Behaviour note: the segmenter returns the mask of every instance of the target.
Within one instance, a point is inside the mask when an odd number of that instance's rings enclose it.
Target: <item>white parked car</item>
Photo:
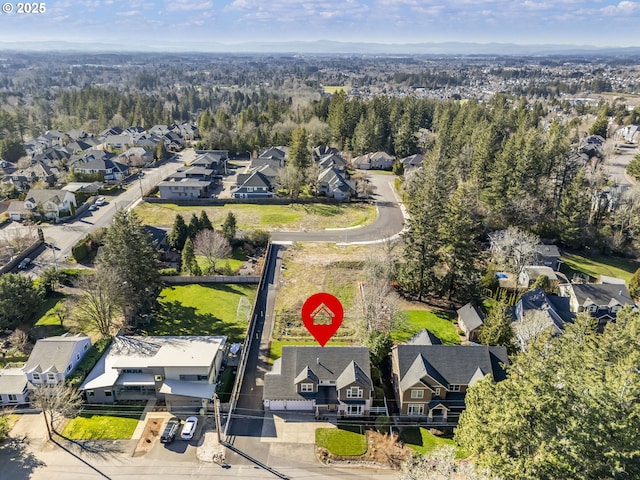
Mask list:
[[[102,196],[97,198],[94,204],[98,206],[102,206],[105,205],[106,201],[105,197]]]
[[[187,417],[181,433],[181,438],[184,440],[191,440],[193,437],[196,430],[198,421],[197,417]]]

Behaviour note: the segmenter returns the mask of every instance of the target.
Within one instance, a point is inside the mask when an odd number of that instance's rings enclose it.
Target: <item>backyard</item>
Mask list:
[[[441,311],[421,310],[403,310],[404,318],[403,326],[392,332],[392,339],[397,343],[401,343],[405,342],[415,334],[423,329],[427,329],[441,339],[444,344],[455,345],[460,343],[460,337],[453,324],[455,317],[453,314]]]
[[[145,329],[144,333],[148,335],[227,335],[230,342],[238,342],[242,340],[245,334],[250,313],[255,297],[257,286],[244,284],[192,284],[180,286],[170,286],[163,289],[158,299],[158,309],[150,326]]]
[[[176,214],[180,213],[188,223],[192,214],[199,215],[201,211],[205,211],[214,226],[223,223],[228,213],[233,212],[236,217],[238,230],[323,230],[327,228],[341,228],[368,225],[374,221],[377,214],[374,206],[366,204],[302,204],[280,205],[230,204],[222,206],[181,206],[170,204],[152,204],[142,202],[135,210],[136,214],[140,217],[143,223],[156,226],[172,227]]]
[[[640,267],[640,263],[630,259],[601,255],[593,255],[587,256],[570,253],[564,253],[561,258],[562,263],[559,270],[566,275],[570,281],[575,273],[584,273],[596,279],[601,275],[616,277],[623,279],[628,283],[635,271]]]

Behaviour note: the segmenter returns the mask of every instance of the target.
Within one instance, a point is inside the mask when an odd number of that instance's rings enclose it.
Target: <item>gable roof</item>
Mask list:
[[[285,160],[287,153],[287,148],[281,146],[279,147],[272,147],[268,148],[261,153],[260,152],[259,158],[266,159],[270,159]]]
[[[35,204],[43,203],[49,201],[53,202],[54,204],[58,205],[62,204],[65,197],[69,192],[64,190],[52,189],[30,189],[25,198],[25,200]]]
[[[467,329],[471,331],[482,326],[484,323],[484,315],[482,311],[472,303],[468,303],[456,311],[459,319],[463,322]]]
[[[399,161],[404,165],[405,169],[407,167],[417,167],[423,164],[423,155],[418,153],[419,154],[414,154],[403,158]]]
[[[579,305],[586,306],[591,304],[602,305],[633,305],[634,303],[626,286],[622,284],[570,284],[577,299]]]
[[[64,372],[70,362],[72,354],[77,343],[86,341],[90,338],[82,332],[74,335],[68,334],[41,339],[37,341],[23,369],[27,373],[34,370],[38,372]]]
[[[103,171],[112,170],[120,172],[124,172],[128,170],[128,166],[121,163],[113,160],[109,158],[95,158],[88,161],[84,164],[76,167],[76,170],[80,171],[85,170],[94,170]]]
[[[4,369],[0,369],[0,394],[8,395],[9,394],[18,395],[24,392],[28,380],[24,371],[19,368],[6,368]]]
[[[534,247],[536,251],[540,256],[549,257],[560,257],[561,255],[557,246],[544,244],[539,244]]]
[[[413,345],[438,345],[442,344],[442,340],[429,330],[428,329],[424,329],[416,333],[405,343]]]
[[[326,347],[304,346],[284,346],[282,350],[282,357],[275,362],[271,371],[265,375],[263,395],[264,399],[302,399],[306,397],[295,391],[295,381],[312,372],[319,380],[335,382],[344,385],[355,382],[365,385],[371,385],[370,375],[369,350],[365,347]]]
[[[504,368],[500,364],[507,365],[509,361],[505,347],[497,346],[460,346],[438,345],[398,345],[392,348],[397,351],[392,358],[397,359],[400,378],[400,387],[403,391],[420,382],[424,377],[429,376],[446,388],[449,384],[458,385],[469,385],[478,378],[478,368],[484,374],[491,375],[494,380],[498,381],[505,378]]]
[[[260,187],[267,188],[271,188],[271,183],[267,177],[261,172],[257,170],[247,174],[237,174],[237,181],[238,189],[242,188],[251,187],[255,188]]]

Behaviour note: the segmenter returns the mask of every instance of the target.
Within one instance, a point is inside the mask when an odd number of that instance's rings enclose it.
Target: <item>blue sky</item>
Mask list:
[[[267,42],[331,40],[352,42],[399,43],[444,42],[453,41],[487,43],[595,45],[600,46],[640,46],[640,1],[512,0],[183,0],[160,1],[140,0],[72,1],[45,1],[46,13],[24,15],[0,13],[0,42],[35,42],[58,41],[128,45],[134,50],[138,47],[170,48],[174,50],[191,46],[201,50],[210,42],[229,44],[260,41]],[[10,2],[15,11],[16,2]]]

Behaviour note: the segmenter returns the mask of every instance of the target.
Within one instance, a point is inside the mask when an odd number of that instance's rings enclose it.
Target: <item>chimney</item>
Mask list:
[[[320,364],[320,360],[318,356],[316,359],[316,362],[319,366]]]

